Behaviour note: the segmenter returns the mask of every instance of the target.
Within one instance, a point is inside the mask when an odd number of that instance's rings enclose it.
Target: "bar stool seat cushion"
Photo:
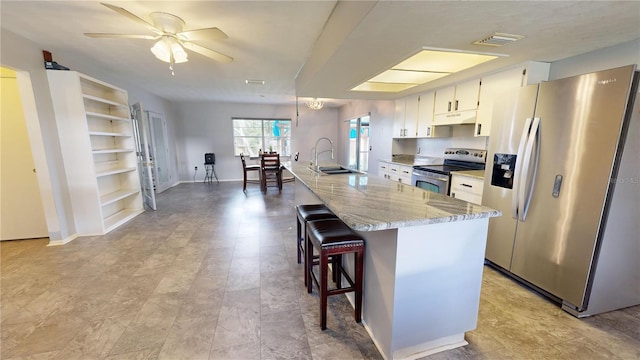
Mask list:
[[[309,237],[315,245],[322,247],[344,245],[349,245],[356,246],[360,245],[364,242],[361,236],[350,228],[339,219],[326,219],[328,220],[316,221],[308,224],[307,229],[314,235]]]

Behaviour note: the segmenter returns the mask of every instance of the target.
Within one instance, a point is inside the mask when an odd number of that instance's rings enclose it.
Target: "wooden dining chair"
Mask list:
[[[282,171],[280,162],[280,158],[279,154],[263,154],[261,157],[261,170],[262,168],[261,187],[263,192],[266,192],[268,183],[275,183],[280,191],[282,190]]]
[[[249,183],[261,184],[261,180],[259,179],[248,179],[247,176],[248,172],[257,172],[260,177],[261,169],[261,165],[247,165],[246,162],[245,158],[243,154],[239,154],[242,162],[243,172],[243,191],[246,191],[246,184]]]

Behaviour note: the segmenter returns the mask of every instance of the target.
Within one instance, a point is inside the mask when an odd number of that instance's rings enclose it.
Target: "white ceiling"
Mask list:
[[[216,26],[224,31],[230,39],[197,43],[233,57],[234,63],[221,64],[189,51],[189,62],[175,65],[175,77],[171,76],[168,65],[157,60],[148,49],[154,44],[151,40],[119,39],[99,39],[84,37],[83,32],[104,32],[150,34],[143,26],[93,1],[0,1],[0,26],[35,42],[53,53],[54,60],[65,59],[86,67],[96,66],[133,80],[141,87],[164,98],[177,101],[204,100],[261,103],[293,103],[296,96],[344,99],[391,99],[443,85],[456,80],[531,60],[550,62],[640,38],[640,1],[494,1],[382,1],[378,2],[292,1],[114,1],[109,3],[124,8],[150,22],[149,13],[159,11],[173,13],[186,21],[185,30]],[[348,90],[392,65],[424,46],[505,53],[511,56],[481,65],[464,73],[450,76],[400,94],[355,93]],[[482,47],[470,44],[495,32],[525,35],[526,39],[500,48]],[[266,85],[246,85],[245,79],[265,79]]]

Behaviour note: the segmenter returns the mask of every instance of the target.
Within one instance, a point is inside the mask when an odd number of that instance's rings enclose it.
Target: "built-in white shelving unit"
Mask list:
[[[79,235],[89,235],[104,234],[123,224],[144,211],[141,194],[132,124],[126,91],[101,81],[73,71],[60,71],[48,70],[47,73],[63,157],[64,167],[69,187],[76,230]]]

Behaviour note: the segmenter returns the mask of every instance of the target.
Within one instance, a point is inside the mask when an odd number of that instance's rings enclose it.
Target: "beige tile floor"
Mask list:
[[[253,185],[244,195],[239,182],[214,184],[181,184],[158,196],[159,210],[146,212],[124,226],[104,236],[79,238],[64,246],[46,247],[46,239],[1,242],[0,359],[381,359],[380,355],[362,326],[354,322],[351,307],[344,296],[330,297],[328,330],[319,331],[317,293],[308,296],[302,285],[302,267],[296,263],[292,183],[288,183],[281,194],[271,188],[265,196]],[[489,268],[485,268],[478,328],[467,333],[468,346],[433,355],[427,359],[640,359],[640,306],[579,320],[561,311],[558,307]]]

